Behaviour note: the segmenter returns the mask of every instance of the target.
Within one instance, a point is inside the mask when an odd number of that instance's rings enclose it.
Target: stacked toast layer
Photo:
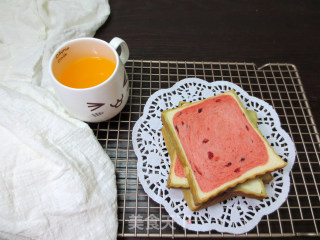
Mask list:
[[[257,198],[266,196],[262,180],[258,177],[287,165],[273,150],[256,126],[256,114],[246,110],[234,91],[230,91],[195,103],[189,103],[177,108],[164,111],[162,115],[164,138],[172,161],[168,187],[190,188],[184,191],[185,197],[191,199],[195,206],[204,206],[215,201],[219,198],[223,200],[227,197],[238,195],[250,196],[253,188],[253,197]]]

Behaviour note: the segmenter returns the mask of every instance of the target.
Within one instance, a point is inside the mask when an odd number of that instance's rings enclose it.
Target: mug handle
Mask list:
[[[116,50],[120,45],[121,49],[120,60],[121,60],[124,65],[127,61],[129,57],[129,50],[127,45],[125,41],[120,38],[116,37],[115,37],[108,43]]]

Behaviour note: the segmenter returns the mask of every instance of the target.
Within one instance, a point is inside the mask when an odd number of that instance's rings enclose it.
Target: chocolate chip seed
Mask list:
[[[224,166],[228,167],[232,165],[232,164],[233,163],[229,162]]]
[[[204,138],[202,142],[202,143],[206,143],[210,140],[208,139]]]

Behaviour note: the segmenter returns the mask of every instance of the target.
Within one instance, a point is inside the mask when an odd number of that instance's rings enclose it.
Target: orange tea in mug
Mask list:
[[[73,88],[89,88],[100,84],[109,78],[115,70],[116,64],[109,60],[102,57],[92,56],[94,57],[85,57],[77,60],[68,65],[63,71],[60,77],[58,78],[59,82],[66,86]]]
[[[52,81],[52,85],[58,98],[72,116],[86,122],[99,122],[108,120],[120,113],[128,101],[129,91],[129,83],[124,65],[127,61],[129,57],[129,50],[125,41],[115,36],[109,43],[105,41],[95,38],[82,38],[72,39],[60,45],[53,53],[50,59],[49,66],[49,71]]]

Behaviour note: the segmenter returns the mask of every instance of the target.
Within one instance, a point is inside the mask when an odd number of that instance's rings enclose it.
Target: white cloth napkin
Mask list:
[[[111,12],[107,0],[58,1],[42,0],[1,0],[0,5],[0,238],[9,239],[117,239],[117,197],[114,165],[100,145],[88,125],[69,116],[57,99],[52,89],[48,72],[49,57],[56,47],[65,41],[76,37],[93,36],[95,32],[106,20]]]

